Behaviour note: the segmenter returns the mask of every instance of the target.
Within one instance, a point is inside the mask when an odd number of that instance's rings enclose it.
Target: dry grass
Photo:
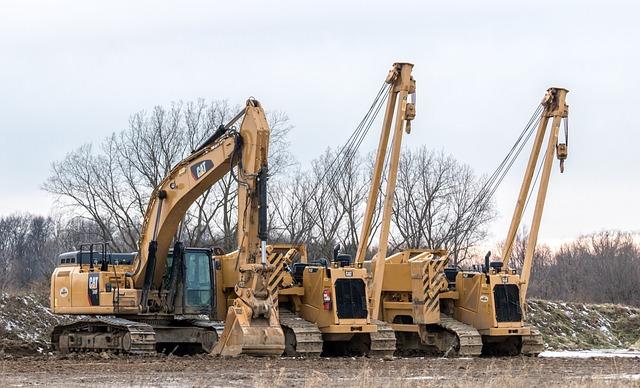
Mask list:
[[[334,374],[325,367],[320,370],[310,370],[293,372],[291,368],[270,369],[269,365],[252,379],[250,385],[257,387],[290,387],[294,386],[307,387],[392,387],[397,388],[436,387],[482,388],[538,386],[547,385],[570,387],[606,387],[610,388],[621,387],[640,386],[640,361],[638,361],[638,373],[617,368],[615,360],[603,361],[603,368],[593,368],[593,373],[586,373],[582,367],[579,373],[571,369],[571,360],[558,361],[567,370],[557,370],[553,374],[546,366],[526,358],[517,357],[512,359],[486,359],[482,361],[484,368],[470,367],[465,366],[465,360],[459,360],[453,368],[450,361],[442,363],[428,359],[419,368],[414,361],[404,366],[402,360],[393,361],[394,367],[384,368],[378,363],[371,364],[368,359],[362,359],[357,366],[344,370],[336,367]],[[585,360],[576,360],[577,364],[584,364]]]
[[[627,348],[640,338],[640,309],[627,306],[608,304],[589,304],[566,302],[553,302],[532,299],[528,301],[528,321],[540,329],[546,345],[549,349],[568,350],[603,348]]]

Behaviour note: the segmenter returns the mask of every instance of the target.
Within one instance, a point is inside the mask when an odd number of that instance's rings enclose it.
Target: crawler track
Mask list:
[[[521,354],[528,356],[532,356],[537,357],[544,349],[544,344],[542,336],[538,329],[530,325],[531,335],[527,336],[522,336]]]
[[[396,350],[396,337],[394,332],[390,325],[381,321],[375,320],[371,322],[378,326],[378,331],[370,334],[371,343],[370,344],[370,349],[368,355],[370,357],[377,357],[388,358],[393,356]]]
[[[305,320],[299,317],[290,311],[282,308],[279,313],[281,325],[285,334],[285,356],[319,357],[323,349],[323,343],[322,334],[316,325]]]
[[[53,349],[65,353],[70,352],[101,351],[109,351],[140,355],[146,355],[155,354],[156,339],[154,330],[151,325],[119,318],[109,317],[88,318],[69,324],[56,326],[52,333],[51,342]]]
[[[447,317],[441,317],[440,326],[452,333],[456,335],[458,341],[456,345],[445,351],[445,357],[477,357],[481,355],[483,343],[481,335],[476,329],[453,318]]]

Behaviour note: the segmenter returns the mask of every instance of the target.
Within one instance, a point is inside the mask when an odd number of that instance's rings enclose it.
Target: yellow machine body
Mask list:
[[[80,266],[76,264],[60,264],[54,271],[51,282],[50,301],[52,311],[57,314],[93,314],[110,315],[122,313],[127,314],[136,314],[140,312],[139,304],[142,291],[132,288],[131,281],[128,285],[125,273],[132,270],[132,266],[109,266],[109,271],[91,271],[88,264]],[[91,293],[97,294],[98,302],[95,306],[91,304]],[[116,299],[115,293],[119,288],[118,299]]]
[[[447,348],[455,348],[459,355],[480,355],[480,351],[487,354],[523,354],[536,355],[543,350],[542,339],[538,331],[525,323],[525,305],[533,254],[535,248],[551,170],[554,152],[560,161],[562,172],[567,154],[567,144],[558,143],[558,133],[561,120],[567,117],[568,109],[565,101],[567,90],[559,88],[549,88],[543,100],[541,117],[503,253],[503,261],[490,265],[488,255],[483,271],[469,271],[447,268],[447,252],[443,250],[426,250],[418,249],[402,251],[384,259],[384,275],[374,280],[381,284],[380,309],[381,319],[391,324],[399,339],[398,347],[417,349],[433,345],[441,352],[448,354]],[[547,126],[551,119],[552,123],[543,165],[531,230],[522,271],[518,273],[507,265],[518,226],[521,220],[544,139]],[[447,339],[448,333],[457,335],[457,340]]]
[[[300,309],[300,316],[305,320],[316,324],[322,333],[332,335],[326,337],[337,340],[349,340],[351,335],[359,333],[371,333],[377,331],[376,326],[371,323],[368,312],[366,288],[368,275],[365,269],[350,267],[338,267],[336,262],[334,266],[327,268],[320,266],[312,266],[305,268],[303,276],[303,284],[304,292]],[[351,297],[362,298],[358,301],[349,300],[350,306],[356,305],[360,307],[359,311],[342,311],[343,298]],[[328,303],[323,298],[327,295],[331,298]],[[356,292],[348,292],[352,290]]]

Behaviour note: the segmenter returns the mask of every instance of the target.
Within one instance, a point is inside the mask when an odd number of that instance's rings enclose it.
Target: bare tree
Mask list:
[[[423,146],[416,150],[406,150],[401,157],[398,175],[398,181],[394,202],[393,220],[395,225],[391,238],[393,249],[404,248],[445,248],[450,250],[454,259],[454,266],[471,256],[471,249],[486,237],[486,229],[494,214],[492,202],[481,198],[481,180],[475,177],[471,169],[467,166],[459,163],[453,157],[431,151]]]
[[[339,172],[332,163],[335,158],[335,153],[328,149],[321,157],[313,161],[310,173],[311,179],[314,183],[313,191],[308,199],[308,203],[310,216],[309,219],[311,231],[308,235],[311,241],[310,251],[318,256],[331,257],[334,247],[338,241],[341,224],[345,216],[345,210],[342,206],[335,187]],[[323,179],[324,171],[329,171],[331,179]]]
[[[273,241],[282,242],[299,242],[303,241],[311,228],[309,200],[312,195],[313,183],[309,175],[298,170],[286,177],[270,183],[269,195],[270,223],[270,236]]]
[[[15,268],[19,266],[18,260],[24,257],[26,241],[26,236],[28,233],[28,226],[29,220],[25,216],[15,215],[0,218],[0,290],[5,290],[16,283],[13,277],[15,273]]]

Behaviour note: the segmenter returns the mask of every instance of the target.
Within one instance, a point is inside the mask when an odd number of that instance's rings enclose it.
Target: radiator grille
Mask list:
[[[362,319],[367,317],[367,303],[366,298],[365,285],[362,279],[338,279],[335,283],[335,296],[337,307],[337,312],[338,318],[345,319]]]
[[[513,284],[508,284],[504,285],[496,285],[494,288],[494,301],[496,312],[496,320],[499,322],[518,322],[522,320],[522,312],[520,304],[519,289],[517,285]]]

